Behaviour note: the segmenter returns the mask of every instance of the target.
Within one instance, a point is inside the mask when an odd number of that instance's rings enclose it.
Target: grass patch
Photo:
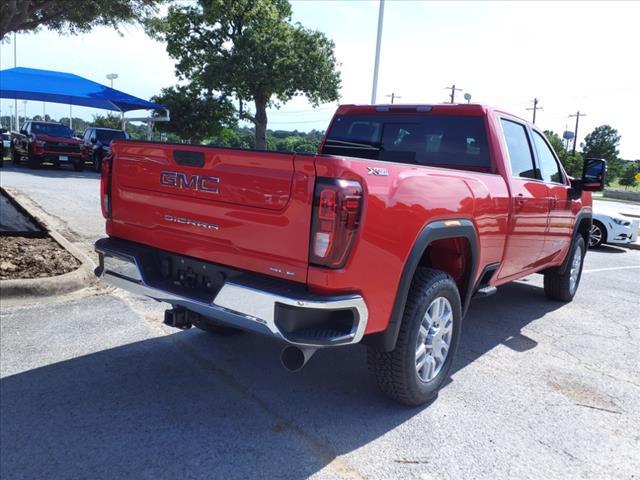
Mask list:
[[[629,191],[640,192],[640,183],[638,183],[634,186],[624,186],[619,184],[619,179],[615,179],[605,188],[609,189],[623,191]]]

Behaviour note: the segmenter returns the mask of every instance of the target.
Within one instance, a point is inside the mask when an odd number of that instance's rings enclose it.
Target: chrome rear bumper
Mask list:
[[[96,242],[96,250],[100,257],[100,266],[95,273],[106,282],[116,287],[163,302],[182,307],[209,318],[246,330],[250,330],[272,336],[294,345],[320,347],[344,345],[358,343],[364,335],[368,318],[368,310],[361,295],[318,296],[302,291],[293,294],[285,289],[266,289],[244,284],[228,278],[210,302],[182,293],[173,292],[145,281],[143,270],[136,255],[122,248],[123,241],[112,242],[109,238]],[[340,316],[340,330],[322,325],[296,332],[291,326],[295,326],[297,319],[305,324],[310,317],[319,318],[320,325],[325,317],[331,325],[334,318]],[[345,318],[353,319],[347,321],[345,330]]]

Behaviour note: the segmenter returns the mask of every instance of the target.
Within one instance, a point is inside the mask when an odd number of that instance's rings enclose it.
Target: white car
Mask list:
[[[589,245],[590,248],[598,247],[604,243],[611,244],[627,244],[633,242],[637,239],[638,231],[640,220],[635,220],[613,211],[596,210],[594,207],[593,216],[593,222],[590,234]]]

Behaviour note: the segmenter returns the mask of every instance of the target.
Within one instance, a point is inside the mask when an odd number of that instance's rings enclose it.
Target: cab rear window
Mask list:
[[[342,115],[336,117],[328,133],[322,153],[403,163],[490,171],[491,167],[486,135],[484,117],[463,116],[411,115],[378,114],[369,116]]]

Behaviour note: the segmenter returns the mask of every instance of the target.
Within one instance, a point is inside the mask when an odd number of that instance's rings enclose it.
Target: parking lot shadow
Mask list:
[[[75,171],[70,165],[64,165],[60,167],[57,167],[51,164],[42,164],[38,169],[31,169],[23,162],[22,164],[18,165],[5,161],[2,169],[5,171],[16,171],[39,177],[50,178],[63,178],[67,177],[72,178],[83,178],[100,179],[100,174],[94,171],[92,166],[87,163],[84,170],[81,172]]]
[[[488,351],[501,344],[520,352],[526,351],[536,347],[536,342],[522,334],[522,329],[532,322],[563,306],[563,302],[550,300],[546,297],[542,288],[529,283],[531,277],[504,285],[498,288],[498,292],[493,296],[474,300],[463,322],[463,334],[456,358],[452,368],[453,372],[460,370]]]
[[[1,415],[0,420],[0,477],[5,478],[306,478],[330,464],[337,455],[352,452],[387,433],[430,406],[409,409],[384,398],[367,377],[364,347],[354,346],[319,352],[299,375],[286,372],[279,364],[280,345],[250,334],[218,338],[194,329],[160,337],[148,339],[15,374],[0,380]],[[475,301],[465,322],[465,331],[454,373],[499,344],[509,344],[517,350],[532,347],[518,335],[524,326],[563,304],[547,301],[539,288],[520,283],[504,287],[494,302]]]

